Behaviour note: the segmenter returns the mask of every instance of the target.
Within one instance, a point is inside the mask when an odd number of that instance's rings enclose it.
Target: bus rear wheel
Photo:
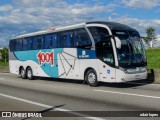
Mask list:
[[[30,66],[27,70],[27,77],[29,80],[33,80],[34,76],[33,77],[33,72]]]
[[[26,79],[26,72],[23,67],[20,69],[20,74],[22,79]]]
[[[96,71],[93,69],[89,69],[86,74],[85,77],[85,79],[89,86],[90,85],[92,87],[96,87],[98,84]]]

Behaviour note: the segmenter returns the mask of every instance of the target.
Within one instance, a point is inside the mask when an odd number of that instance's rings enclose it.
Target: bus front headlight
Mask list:
[[[140,67],[140,71],[142,72],[146,72],[147,70],[147,68],[145,67]]]

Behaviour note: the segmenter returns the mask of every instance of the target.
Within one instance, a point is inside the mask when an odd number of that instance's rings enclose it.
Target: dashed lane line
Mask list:
[[[109,93],[122,95],[135,96],[140,97],[151,98],[156,99],[160,99],[160,97],[158,96],[151,96],[138,94],[126,93],[121,92],[111,91],[100,90],[94,89],[94,91],[98,92]]]

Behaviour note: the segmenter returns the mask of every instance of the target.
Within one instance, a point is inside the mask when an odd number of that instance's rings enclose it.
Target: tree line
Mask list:
[[[8,48],[4,48],[0,49],[0,62],[8,62],[9,60]]]

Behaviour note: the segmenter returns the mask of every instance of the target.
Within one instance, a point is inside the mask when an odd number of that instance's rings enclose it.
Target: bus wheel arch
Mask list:
[[[33,72],[32,68],[29,66],[26,68],[26,75],[29,80],[33,80],[34,79]]]
[[[22,79],[26,79],[27,78],[26,73],[26,72],[23,66],[20,66],[19,69],[19,74],[20,74]]]
[[[96,87],[98,84],[98,79],[97,74],[94,68],[87,68],[84,73],[84,79],[87,83],[89,85],[92,87]]]

